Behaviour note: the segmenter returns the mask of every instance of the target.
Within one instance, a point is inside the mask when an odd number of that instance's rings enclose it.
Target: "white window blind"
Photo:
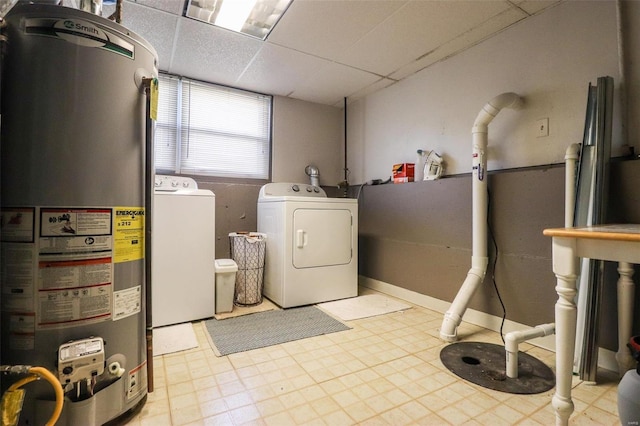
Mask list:
[[[270,142],[271,138],[271,97],[235,89],[166,76],[161,76],[158,112],[155,141],[155,153],[156,171],[161,172],[166,171],[185,174],[217,176],[221,177],[269,179]]]

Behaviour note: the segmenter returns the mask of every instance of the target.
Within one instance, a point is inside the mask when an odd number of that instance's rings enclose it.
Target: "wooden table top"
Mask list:
[[[635,241],[640,242],[640,224],[612,224],[608,225],[600,225],[587,227],[565,228],[550,228],[543,231],[543,235],[554,237],[583,238],[604,240],[625,241]]]

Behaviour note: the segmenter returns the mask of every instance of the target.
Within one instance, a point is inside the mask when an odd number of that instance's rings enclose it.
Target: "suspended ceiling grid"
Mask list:
[[[294,0],[265,42],[182,16],[185,5],[182,0],[124,0],[122,24],[148,40],[158,52],[160,69],[173,74],[269,94],[285,96],[326,105],[341,106],[345,97],[353,101],[397,82],[439,61],[462,51],[518,22],[557,4],[555,0]],[[103,15],[108,16],[115,8],[105,5]]]

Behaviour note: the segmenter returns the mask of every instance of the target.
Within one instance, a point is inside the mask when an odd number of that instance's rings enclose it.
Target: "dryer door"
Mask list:
[[[351,211],[347,209],[295,209],[293,216],[293,267],[298,268],[305,268],[348,264],[352,258],[352,232],[353,232]]]

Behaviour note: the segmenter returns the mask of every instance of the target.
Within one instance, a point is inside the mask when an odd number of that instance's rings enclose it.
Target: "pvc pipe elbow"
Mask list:
[[[482,132],[487,132],[486,127],[503,108],[508,108],[517,109],[521,107],[523,103],[522,98],[513,92],[507,92],[497,96],[484,105],[484,106],[478,115],[474,123],[473,133]]]
[[[471,268],[468,273],[472,273],[483,279],[486,273],[488,263],[488,257],[480,256],[472,256],[471,261]]]
[[[517,109],[521,108],[524,102],[520,96],[515,93],[511,92],[507,92],[497,96],[487,103],[499,111],[504,108],[508,108]]]
[[[440,332],[441,339],[450,342],[455,342],[457,339],[457,327],[461,324],[462,318],[473,295],[482,282],[486,273],[486,267],[489,259],[485,257],[472,256],[472,267],[469,271],[459,291],[447,312],[445,313]]]
[[[579,153],[580,145],[576,143],[573,143],[568,146],[566,150],[564,159],[567,160],[577,160],[579,157]]]
[[[555,324],[553,323],[538,325],[530,329],[513,331],[508,333],[504,336],[505,348],[508,352],[518,352],[518,347],[519,343],[535,338],[551,335],[555,333]]]
[[[520,340],[519,341],[518,331],[508,332],[504,337],[504,342],[505,350],[508,352],[518,352],[518,347]]]
[[[449,342],[453,342],[457,341],[457,327],[460,323],[462,318],[457,314],[450,310],[445,313],[443,322],[440,331],[440,338],[445,341]]]

